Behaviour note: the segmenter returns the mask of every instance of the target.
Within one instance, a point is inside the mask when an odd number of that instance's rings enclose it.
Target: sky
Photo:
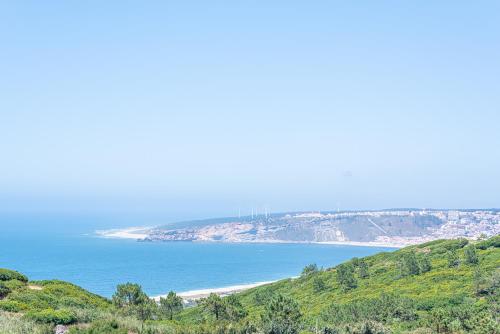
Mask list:
[[[0,12],[0,212],[61,212],[159,214],[171,219],[229,216],[267,208],[270,212],[390,208],[401,207],[432,208],[500,208],[500,2],[496,1],[82,1],[1,1]]]

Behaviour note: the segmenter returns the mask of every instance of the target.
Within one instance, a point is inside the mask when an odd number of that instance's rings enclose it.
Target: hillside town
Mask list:
[[[137,239],[144,241],[186,241],[209,242],[292,242],[315,243],[350,244],[398,247],[440,239],[466,238],[477,239],[500,234],[500,210],[431,210],[399,209],[397,210],[293,213],[271,214],[249,217],[205,221],[185,222],[178,228],[175,224],[157,227],[144,231]]]

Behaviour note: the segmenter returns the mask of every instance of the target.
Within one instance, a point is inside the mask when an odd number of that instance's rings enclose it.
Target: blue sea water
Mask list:
[[[149,243],[138,242],[131,240],[107,239],[98,237],[93,233],[97,227],[103,228],[103,224],[71,224],[75,219],[68,221],[61,219],[37,219],[33,223],[33,218],[3,217],[0,221],[0,267],[15,269],[28,275],[32,280],[49,279],[59,279],[69,281],[100,295],[110,297],[118,284],[130,281],[141,284],[146,292],[153,296],[163,294],[171,290],[179,292],[200,289],[221,287],[281,279],[299,275],[305,265],[315,263],[319,266],[330,267],[353,257],[360,257],[394,249],[389,248],[303,244],[236,244],[179,242]]]

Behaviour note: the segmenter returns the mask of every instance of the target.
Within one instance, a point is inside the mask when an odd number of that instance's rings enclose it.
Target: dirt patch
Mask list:
[[[41,286],[33,285],[28,285],[28,288],[31,290],[42,290],[43,288]]]

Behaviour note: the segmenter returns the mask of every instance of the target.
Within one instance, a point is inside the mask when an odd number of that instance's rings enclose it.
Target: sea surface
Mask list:
[[[239,244],[179,242],[149,243],[120,239],[107,239],[99,237],[94,233],[97,228],[118,227],[116,223],[108,226],[100,221],[90,221],[73,217],[67,218],[43,218],[23,217],[13,217],[0,217],[0,267],[15,269],[28,275],[32,280],[51,279],[61,279],[77,284],[95,293],[108,297],[112,295],[117,284],[127,282],[140,283],[148,295],[155,296],[166,293],[171,290],[179,292],[276,280],[299,275],[305,265],[315,263],[319,266],[330,267],[353,257],[361,257],[384,251],[392,251],[394,248],[303,244]]]

